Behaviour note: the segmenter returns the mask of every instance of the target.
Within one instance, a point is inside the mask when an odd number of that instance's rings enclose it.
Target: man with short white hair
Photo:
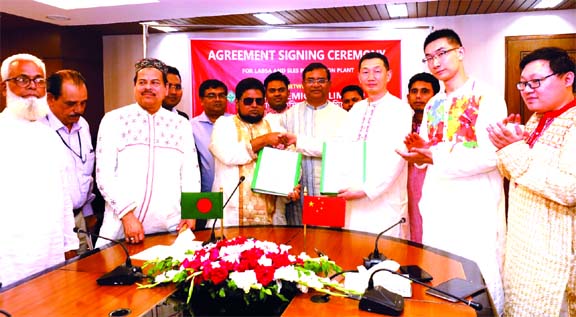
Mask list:
[[[76,254],[66,252],[78,248],[79,242],[73,230],[74,224],[71,200],[67,190],[68,186],[65,171],[66,156],[62,145],[56,134],[43,124],[36,121],[47,114],[45,68],[44,63],[36,57],[28,54],[16,54],[4,60],[1,67],[2,81],[1,85],[2,95],[6,97],[6,108],[0,115],[0,176],[0,191],[2,195],[0,202],[0,284],[7,286],[60,263]]]

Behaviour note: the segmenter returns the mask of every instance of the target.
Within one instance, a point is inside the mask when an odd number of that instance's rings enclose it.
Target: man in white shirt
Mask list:
[[[76,235],[73,231],[74,222],[66,175],[66,153],[57,135],[45,125],[36,121],[47,114],[45,70],[44,63],[36,57],[28,54],[18,54],[9,57],[3,61],[1,68],[2,84],[2,93],[6,98],[7,106],[0,115],[0,148],[3,152],[0,156],[0,240],[0,287],[9,285],[65,261],[65,259],[74,256],[79,243]]]
[[[95,197],[92,191],[93,187],[93,179],[92,174],[94,169],[95,157],[88,123],[82,116],[85,110],[88,98],[88,94],[84,77],[78,72],[74,70],[60,70],[47,78],[47,98],[49,109],[48,114],[39,120],[49,126],[59,137],[68,155],[67,165],[69,169],[67,175],[69,179],[70,191],[73,207],[76,227],[86,231],[94,229],[97,220],[92,209],[91,203]],[[92,248],[92,243],[89,236],[81,233],[77,235],[81,241],[77,254],[81,254]]]
[[[503,311],[504,298],[500,271],[502,266],[505,231],[505,218],[503,180],[497,168],[496,148],[489,140],[487,128],[490,124],[502,121],[506,116],[507,111],[504,99],[483,83],[467,74],[464,67],[465,50],[459,37],[452,29],[442,29],[430,33],[425,40],[423,62],[427,64],[432,75],[444,83],[445,91],[441,91],[429,100],[425,108],[419,134],[413,133],[406,137],[406,144],[409,152],[398,151],[408,162],[428,167],[419,204],[423,223],[423,244],[444,250],[471,259],[478,264],[499,314]]]
[[[367,98],[356,103],[348,113],[347,127],[345,131],[349,140],[366,142],[366,179],[361,186],[352,184],[339,192],[338,196],[347,200],[346,228],[356,230],[378,233],[407,216],[407,163],[395,153],[395,149],[403,147],[404,136],[410,132],[413,112],[409,105],[390,93],[387,89],[387,84],[392,76],[387,58],[380,53],[372,52],[364,55],[359,62],[358,79],[366,94]],[[400,227],[395,227],[386,234],[397,238],[402,236]]]
[[[321,63],[311,63],[302,71],[302,84],[306,100],[295,105],[281,115],[281,125],[288,133],[296,135],[297,139],[296,149],[303,154],[302,163],[302,190],[311,196],[319,196],[322,160],[322,145],[324,141],[336,138],[342,134],[343,124],[347,117],[347,112],[337,105],[328,100],[331,83],[331,75],[329,69]],[[287,221],[289,225],[302,225],[302,199],[294,205],[293,211],[287,210]]]
[[[181,219],[180,197],[182,192],[200,192],[200,176],[196,150],[190,124],[186,119],[161,107],[162,101],[167,93],[166,65],[157,59],[148,58],[139,61],[136,65],[134,81],[134,96],[137,102],[109,112],[102,119],[98,135],[96,157],[96,171],[97,183],[106,203],[104,218],[100,234],[114,239],[123,238],[130,243],[141,243],[146,234],[178,230],[185,225],[189,228],[194,228],[195,224],[194,220]],[[101,244],[99,239],[97,245]]]

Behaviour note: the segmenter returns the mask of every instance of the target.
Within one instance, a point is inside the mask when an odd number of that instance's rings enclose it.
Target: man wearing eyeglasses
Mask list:
[[[106,113],[101,122],[98,134],[96,157],[96,174],[98,186],[105,200],[105,210],[103,223],[100,232],[102,236],[117,239],[123,238],[129,243],[141,243],[147,234],[178,230],[185,226],[191,229],[195,228],[195,221],[191,219],[181,219],[180,197],[182,192],[200,192],[200,177],[197,154],[190,123],[183,117],[162,108],[162,102],[167,94],[167,73],[166,66],[161,60],[146,58],[135,63],[134,96],[137,102]],[[97,247],[108,242],[97,240]]]
[[[517,87],[528,109],[534,112],[523,131],[518,125],[521,117],[514,113],[501,123],[494,124],[488,127],[490,139],[497,148],[498,168],[510,181],[508,222],[509,226],[506,243],[506,259],[504,267],[505,316],[573,316],[576,312],[576,139],[576,100],[573,95],[576,90],[576,63],[565,50],[553,47],[544,47],[529,53],[520,61],[521,77]]]
[[[180,103],[183,94],[180,73],[178,69],[172,66],[167,65],[167,82],[168,80],[167,89],[168,89],[167,96],[163,99],[162,107],[168,110],[176,113],[182,116],[187,119],[190,119],[186,113],[175,108]]]
[[[203,111],[201,114],[191,119],[192,128],[196,147],[198,152],[201,177],[201,192],[211,192],[214,179],[215,163],[212,154],[209,149],[214,122],[221,116],[230,115],[226,111],[228,103],[227,98],[228,90],[225,84],[219,80],[213,79],[208,79],[201,83],[199,90],[200,101]],[[197,228],[204,228],[206,224],[206,219],[197,219]]]
[[[306,100],[296,104],[281,115],[281,125],[288,132],[296,135],[298,141],[297,146],[303,154],[302,163],[302,186],[310,196],[319,196],[322,160],[321,156],[322,150],[322,142],[340,136],[342,132],[341,126],[346,118],[347,112],[337,105],[328,100],[331,83],[331,75],[329,69],[322,63],[311,63],[305,67],[302,73],[302,83]],[[302,225],[302,199],[294,205],[293,211],[286,215],[289,225]]]
[[[18,54],[6,58],[1,65],[2,95],[6,97],[6,107],[0,114],[0,148],[3,152],[0,156],[0,247],[0,284],[7,286],[36,273],[63,262],[74,255],[79,243],[77,236],[73,231],[74,221],[66,174],[66,154],[61,142],[54,131],[37,121],[47,114],[45,64],[37,57],[27,54]]]
[[[444,83],[445,91],[440,92],[430,99],[426,105],[419,134],[413,133],[407,136],[405,142],[408,152],[397,152],[408,161],[427,168],[419,205],[423,222],[423,244],[438,248],[471,259],[478,264],[498,312],[502,312],[504,300],[500,270],[501,270],[505,230],[504,194],[502,177],[496,166],[496,149],[489,140],[486,128],[489,124],[506,119],[506,105],[502,97],[494,94],[491,89],[466,73],[464,66],[465,51],[458,35],[451,29],[441,29],[428,34],[424,44],[424,62],[435,77]]]
[[[94,214],[91,203],[94,199],[92,174],[94,169],[95,157],[88,123],[82,116],[85,110],[88,98],[88,94],[84,77],[78,72],[74,70],[60,70],[49,76],[47,80],[47,91],[49,110],[46,116],[42,117],[40,121],[50,127],[60,139],[68,155],[67,164],[71,170],[68,174],[70,186],[70,193],[72,200],[76,227],[93,232],[95,228],[97,220]],[[82,254],[93,248],[91,238],[84,234],[78,234],[80,245],[77,254]]]
[[[273,224],[276,210],[276,196],[252,192],[251,187],[252,179],[257,157],[256,153],[266,146],[284,148],[287,142],[282,128],[264,119],[265,109],[265,92],[264,85],[257,78],[245,78],[238,83],[235,90],[237,115],[231,116],[222,116],[215,122],[211,140],[210,149],[215,159],[215,175],[212,190],[218,191],[222,188],[224,197],[232,197],[224,210],[224,226],[242,225],[264,225]],[[240,176],[244,176],[245,180],[241,183],[236,192],[232,195],[234,190],[238,183]],[[293,199],[299,198],[297,193],[292,193],[288,198]]]

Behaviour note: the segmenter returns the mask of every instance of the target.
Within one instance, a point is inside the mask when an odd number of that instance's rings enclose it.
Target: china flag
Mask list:
[[[181,219],[214,219],[223,218],[223,192],[181,192]]]
[[[304,196],[303,217],[303,224],[310,225],[325,226],[340,227],[344,227],[345,223],[346,202],[343,198],[333,197],[309,196]]]

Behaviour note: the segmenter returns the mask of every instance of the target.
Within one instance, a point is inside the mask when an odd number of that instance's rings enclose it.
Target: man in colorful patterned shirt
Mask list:
[[[517,317],[532,316],[576,316],[576,100],[573,93],[576,89],[576,64],[564,49],[547,47],[535,50],[520,61],[521,79],[517,86],[528,109],[534,113],[526,124],[525,133],[518,127],[506,128],[506,123],[519,123],[519,115],[510,115],[504,122],[489,126],[488,131],[492,142],[498,149],[498,168],[510,181],[509,210],[509,227],[506,246],[506,259],[504,267],[505,315]],[[560,305],[565,297],[563,310]]]
[[[489,140],[486,128],[489,124],[501,121],[506,117],[506,105],[502,97],[496,95],[482,83],[466,74],[463,62],[465,51],[459,37],[453,30],[443,29],[430,33],[424,43],[425,61],[433,75],[444,83],[445,91],[437,94],[429,100],[424,111],[420,134],[412,133],[406,137],[407,152],[398,151],[407,161],[428,167],[419,205],[423,222],[423,243],[473,260],[478,264],[498,312],[502,311],[504,300],[500,273],[505,230],[504,192],[502,178],[496,166],[496,149]]]

